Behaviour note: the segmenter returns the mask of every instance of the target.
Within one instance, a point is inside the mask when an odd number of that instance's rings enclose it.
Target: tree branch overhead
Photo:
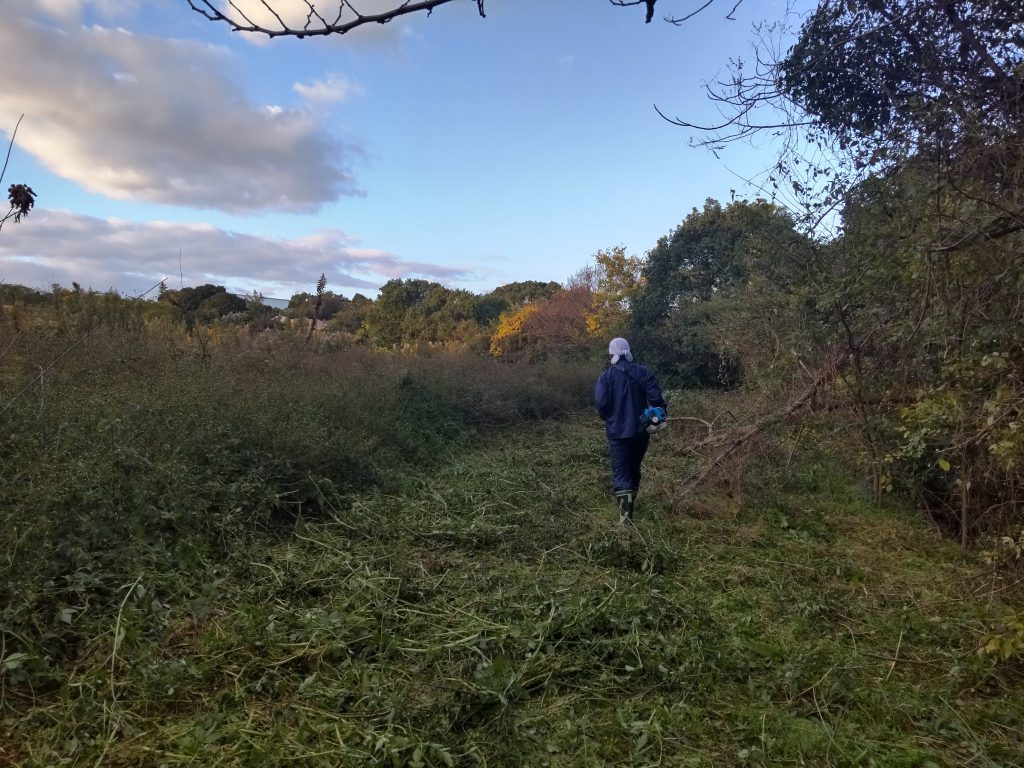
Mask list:
[[[367,24],[384,24],[402,16],[425,11],[429,15],[436,8],[454,0],[407,0],[397,3],[392,8],[376,13],[362,13],[352,0],[339,0],[336,13],[330,21],[322,14],[313,0],[293,0],[293,5],[305,6],[305,20],[299,25],[282,17],[284,1],[273,3],[268,0],[261,0],[262,11],[274,19],[277,26],[254,20],[251,13],[245,13],[235,0],[230,0],[222,10],[213,0],[188,0],[190,8],[211,21],[227,24],[232,31],[264,34],[270,37],[295,37],[300,39],[312,36],[342,35]],[[481,17],[485,17],[485,0],[473,0]]]
[[[343,35],[359,27],[370,24],[384,24],[405,15],[423,12],[430,16],[434,9],[457,0],[394,0],[392,7],[373,13],[364,13],[358,9],[365,6],[361,0],[336,0],[332,4],[315,0],[259,0],[250,6],[243,0],[229,0],[225,3],[214,0],[188,0],[190,8],[210,21],[224,23],[233,31],[267,35],[269,37],[289,37],[302,38],[316,36]],[[657,0],[607,0],[613,5],[621,7],[644,6],[646,24],[653,20]],[[666,16],[664,21],[677,25],[681,24],[714,4],[718,0],[696,0],[697,8],[681,16]],[[486,17],[484,0],[472,0],[481,18]],[[743,0],[730,0],[733,8],[726,17],[730,19]],[[326,15],[321,9],[327,5],[336,6],[336,11]],[[294,9],[292,13],[286,13],[286,8]]]

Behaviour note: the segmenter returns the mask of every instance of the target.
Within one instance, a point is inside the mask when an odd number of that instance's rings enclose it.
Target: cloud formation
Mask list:
[[[68,287],[73,282],[99,290],[113,288],[130,295],[138,292],[169,276],[168,287],[215,282],[240,293],[259,289],[265,296],[288,297],[297,292],[309,291],[321,273],[326,275],[330,289],[340,293],[375,290],[390,278],[418,277],[448,283],[469,279],[467,270],[403,259],[386,251],[364,247],[358,239],[338,229],[325,229],[298,239],[272,239],[223,230],[210,225],[164,222],[139,223],[116,219],[106,220],[68,212],[40,210],[19,225],[5,227],[0,238],[0,282],[21,284],[36,288],[46,287],[55,282]]]
[[[310,104],[326,104],[340,102],[346,99],[351,95],[361,93],[362,89],[358,84],[354,83],[342,75],[334,73],[322,80],[316,80],[309,84],[295,83],[292,88]]]
[[[0,27],[0,70],[9,73],[0,92],[0,124],[9,132],[22,112],[26,115],[18,135],[18,145],[55,173],[105,197],[244,213],[263,211],[310,212],[343,195],[359,193],[349,164],[362,153],[329,133],[315,114],[301,110],[265,107],[249,100],[237,82],[228,76],[234,61],[226,49],[194,41],[142,36],[120,29],[78,25],[84,0],[31,0],[7,11]],[[133,5],[130,0],[91,0],[95,8],[113,13]],[[319,89],[312,85],[314,95],[327,95],[330,80]]]
[[[42,11],[52,17],[66,22],[79,20],[86,8],[96,10],[100,15],[110,18],[136,11],[139,5],[139,0],[35,0],[35,2]],[[28,0],[28,5],[32,5],[32,0]]]

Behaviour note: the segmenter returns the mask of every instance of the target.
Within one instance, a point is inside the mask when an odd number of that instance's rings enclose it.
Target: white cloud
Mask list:
[[[323,80],[316,80],[309,84],[297,83],[293,85],[294,90],[308,102],[316,104],[325,104],[343,101],[351,95],[363,93],[361,87],[339,74],[332,74]]]
[[[26,0],[23,4],[30,8],[34,5],[41,11],[52,18],[65,23],[78,21],[87,9],[94,10],[103,17],[108,18],[130,14],[136,12],[139,6],[139,0]]]
[[[38,5],[43,12],[55,18],[65,21],[74,21],[78,19],[82,10],[82,4],[81,0],[37,0]]]
[[[297,292],[310,290],[322,272],[326,275],[329,287],[336,292],[373,291],[391,278],[417,277],[445,282],[468,280],[467,270],[404,259],[392,253],[363,246],[358,239],[338,229],[325,229],[300,239],[267,238],[220,229],[210,225],[166,222],[137,223],[118,219],[105,220],[63,211],[35,211],[19,225],[7,224],[0,238],[0,281],[44,288],[55,282],[68,286],[73,282],[99,290],[114,288],[130,295],[150,287],[162,277],[171,276],[169,286],[217,283],[236,291],[259,290],[268,296],[287,297]],[[179,248],[182,275],[179,279]]]
[[[56,174],[76,182],[86,190],[112,198],[217,209],[238,213],[271,209],[277,211],[312,211],[344,194],[358,194],[349,164],[362,152],[329,134],[315,116],[302,110],[270,109],[249,101],[241,88],[229,75],[232,59],[224,49],[192,41],[144,37],[123,30],[34,22],[29,11],[12,10],[0,25],[0,70],[11,73],[0,90],[0,127],[10,130],[23,112],[26,116],[18,133],[18,145]],[[72,13],[81,10],[81,1],[39,0],[56,12]],[[104,0],[104,7],[120,7],[116,0]]]

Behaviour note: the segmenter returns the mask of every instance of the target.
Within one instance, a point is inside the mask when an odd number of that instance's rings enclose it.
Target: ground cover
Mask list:
[[[607,497],[601,429],[589,413],[571,419],[478,433],[477,441],[428,471],[404,473],[387,489],[328,492],[322,515],[300,516],[271,535],[238,538],[176,570],[139,569],[119,587],[116,611],[38,617],[54,633],[73,626],[83,641],[60,669],[60,683],[33,687],[27,659],[4,670],[0,764],[137,766],[426,765],[662,765],[1021,766],[1024,748],[1024,669],[1019,659],[1004,662],[976,653],[994,618],[1020,602],[1009,578],[985,569],[906,509],[877,507],[827,448],[829,435],[805,443],[786,466],[767,453],[750,466],[741,494],[723,486],[683,500],[674,491],[688,461],[667,438],[653,447],[636,530],[619,528]]]

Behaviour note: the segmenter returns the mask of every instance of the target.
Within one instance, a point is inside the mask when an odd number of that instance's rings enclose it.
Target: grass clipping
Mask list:
[[[797,460],[784,480],[759,483],[755,465],[744,505],[695,516],[669,502],[671,488],[686,466],[654,439],[635,530],[619,527],[607,494],[602,435],[587,418],[568,425],[541,424],[490,438],[429,476],[408,475],[396,489],[326,498],[327,518],[303,519],[273,538],[241,539],[226,558],[200,557],[180,572],[144,571],[120,587],[117,615],[92,615],[89,606],[60,606],[38,622],[77,632],[82,644],[59,668],[33,678],[49,661],[10,656],[13,639],[5,633],[0,765],[211,766],[350,765],[407,766],[791,765],[888,766],[1016,765],[1024,751],[1024,692],[1019,661],[1000,665],[976,653],[979,626],[1011,593],[981,580],[956,550],[903,512],[878,510],[865,503],[832,461]]]

